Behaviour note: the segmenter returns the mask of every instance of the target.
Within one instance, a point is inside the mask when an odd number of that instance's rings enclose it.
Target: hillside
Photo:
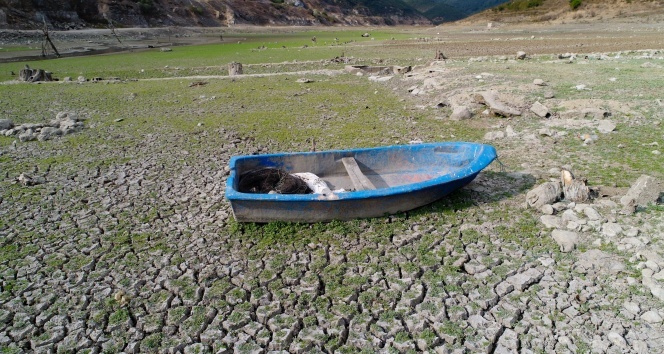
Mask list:
[[[31,29],[41,26],[44,20],[55,29],[75,29],[106,26],[109,18],[119,27],[198,26],[229,26],[245,24],[258,25],[418,25],[427,25],[458,20],[489,7],[502,3],[507,0],[473,1],[459,0],[44,0],[34,1],[12,0],[0,0],[0,28],[19,29]]]
[[[44,0],[37,2],[27,2],[19,0],[0,0],[0,28],[26,29],[38,26],[45,20],[48,24],[57,29],[67,29],[102,26],[107,24],[106,17],[112,19],[116,26],[133,27],[166,26],[229,26],[241,24],[266,25],[419,25],[430,24],[429,20],[410,6],[399,0],[359,1],[355,0],[157,0]]]
[[[664,1],[660,0],[581,0],[576,8],[571,8],[569,0],[512,0],[464,19],[460,23],[490,22],[507,23],[542,22],[560,23],[601,21],[611,19],[643,18],[647,21],[659,21],[664,20]]]

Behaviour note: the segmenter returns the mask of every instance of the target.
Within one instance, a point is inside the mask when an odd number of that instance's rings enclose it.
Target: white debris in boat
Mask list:
[[[301,179],[302,179],[315,194],[322,194],[325,196],[331,195],[332,193],[326,182],[316,175],[312,173],[306,172],[301,173],[294,173],[290,175],[292,175]]]

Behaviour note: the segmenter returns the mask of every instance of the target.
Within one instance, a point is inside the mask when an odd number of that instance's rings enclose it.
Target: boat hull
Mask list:
[[[273,221],[312,222],[377,217],[406,211],[429,204],[470,183],[482,169],[489,165],[496,157],[496,149],[487,145],[457,142],[424,144],[365,149],[326,151],[317,153],[292,153],[234,157],[231,161],[231,173],[227,182],[226,197],[230,202],[235,219],[240,222],[268,222]],[[339,161],[345,157],[354,157],[367,177],[376,185],[376,189],[333,193],[330,197],[315,194],[295,195],[242,193],[237,190],[239,175],[248,170],[259,167],[278,167],[291,173],[300,172],[313,172],[320,176],[333,188],[353,189]]]

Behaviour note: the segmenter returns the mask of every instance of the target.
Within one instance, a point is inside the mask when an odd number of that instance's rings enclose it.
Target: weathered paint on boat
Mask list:
[[[226,196],[230,202],[236,220],[242,222],[265,222],[276,221],[311,222],[376,217],[405,211],[425,205],[437,200],[472,181],[480,171],[489,165],[496,157],[496,149],[489,145],[461,142],[445,142],[358,149],[242,156],[233,157],[230,162],[230,174],[227,181]],[[284,169],[290,173],[311,172],[322,178],[332,190],[339,189],[351,190],[355,188],[341,159],[346,157],[353,157],[363,174],[372,182],[376,189],[339,192],[326,196],[319,194],[264,194],[242,193],[237,190],[240,175],[244,172],[261,167],[271,167]]]

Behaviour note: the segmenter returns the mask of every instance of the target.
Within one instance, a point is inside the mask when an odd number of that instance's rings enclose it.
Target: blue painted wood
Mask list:
[[[490,145],[462,142],[445,142],[358,149],[257,155],[233,157],[230,162],[230,172],[226,188],[226,197],[230,202],[236,220],[242,222],[263,222],[276,221],[311,222],[376,217],[410,210],[430,203],[469,183],[496,158],[496,149]],[[237,189],[240,174],[259,167],[272,167],[284,169],[290,173],[311,172],[325,180],[332,190],[343,188],[348,192],[338,192],[328,196],[317,194],[263,194],[241,193]],[[376,190],[351,191],[354,187],[341,160],[345,157],[354,157],[363,173],[376,186]]]

